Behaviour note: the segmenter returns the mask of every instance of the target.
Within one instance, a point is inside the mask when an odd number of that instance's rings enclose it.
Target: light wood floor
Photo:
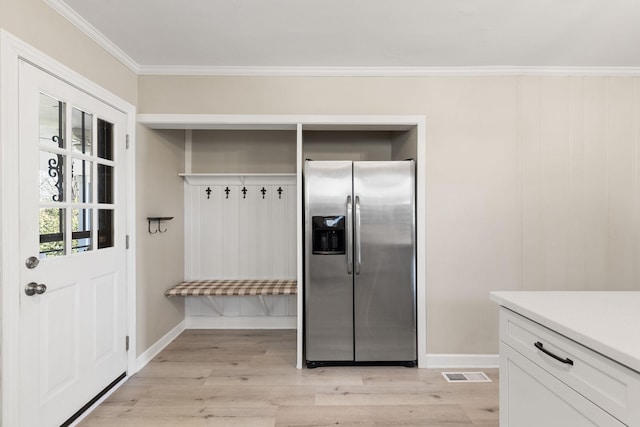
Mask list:
[[[290,330],[231,331],[227,330],[189,330],[182,334],[143,369],[131,378],[81,423],[81,427],[102,426],[331,426],[498,426],[498,397],[497,370],[483,370],[494,382],[488,383],[449,384],[443,379],[439,371],[399,367],[336,367],[296,370],[295,365],[295,332]]]

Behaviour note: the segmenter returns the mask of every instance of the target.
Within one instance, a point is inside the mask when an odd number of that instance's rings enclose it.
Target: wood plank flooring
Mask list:
[[[142,370],[131,378],[81,423],[81,427],[104,426],[222,426],[226,427],[323,426],[455,426],[498,427],[498,374],[496,369],[482,370],[494,381],[490,383],[449,384],[445,381],[439,371],[399,367],[336,367],[296,370],[295,365],[295,330],[188,330],[183,333]]]

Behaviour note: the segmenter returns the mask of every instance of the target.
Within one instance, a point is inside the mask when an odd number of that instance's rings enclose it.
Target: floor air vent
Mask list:
[[[492,382],[485,373],[481,372],[442,372],[443,377],[450,383],[469,382]]]

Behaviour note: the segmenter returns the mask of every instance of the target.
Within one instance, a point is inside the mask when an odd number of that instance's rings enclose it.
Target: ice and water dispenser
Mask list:
[[[341,216],[312,216],[312,253],[322,255],[332,255],[345,254],[345,218],[342,214]]]

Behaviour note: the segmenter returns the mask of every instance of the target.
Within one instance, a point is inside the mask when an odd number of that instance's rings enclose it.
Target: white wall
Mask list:
[[[497,307],[487,299],[491,290],[566,289],[640,289],[638,218],[640,214],[639,135],[640,79],[611,77],[421,77],[397,78],[167,76],[141,76],[139,83],[139,107],[141,113],[297,114],[386,114],[425,115],[427,124],[426,143],[427,231],[427,253],[420,263],[427,273],[427,353],[489,354],[498,352]]]

